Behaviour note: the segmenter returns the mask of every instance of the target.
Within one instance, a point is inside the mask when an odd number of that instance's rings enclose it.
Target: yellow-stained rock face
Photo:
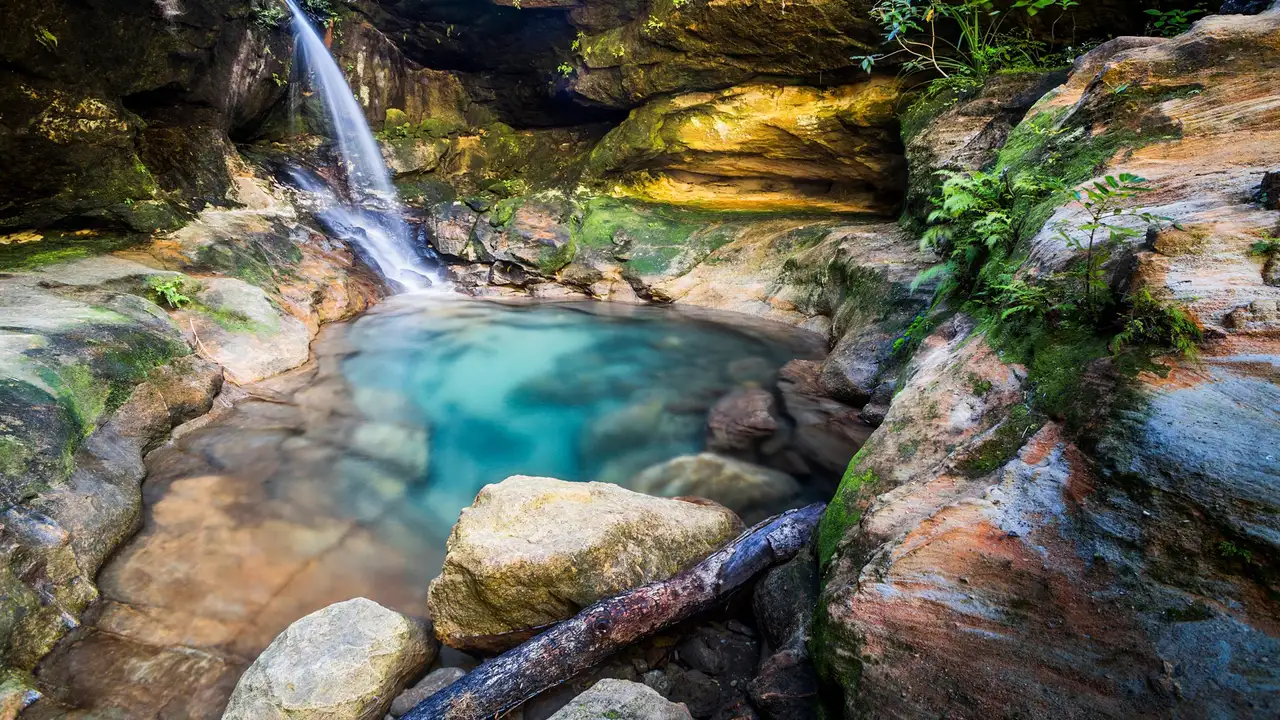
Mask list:
[[[528,632],[567,618],[596,601],[653,581],[665,579],[692,565],[738,534],[742,525],[733,513],[718,505],[649,497],[606,483],[574,483],[554,479],[517,476],[483,489],[472,506],[464,510],[450,537],[442,574],[431,583],[428,602],[438,637],[448,645],[464,649],[501,650],[520,642]]]
[[[718,92],[692,93],[653,102],[637,110],[597,146],[590,158],[589,175],[616,194],[705,209],[739,211],[783,210],[894,213],[905,181],[905,165],[893,110],[901,91],[896,81],[880,78],[828,89],[753,83]]]

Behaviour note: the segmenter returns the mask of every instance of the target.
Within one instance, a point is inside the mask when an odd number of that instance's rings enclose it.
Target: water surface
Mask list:
[[[800,335],[768,325],[732,325],[669,309],[581,303],[559,304],[505,304],[470,301],[434,301],[414,297],[395,300],[353,325],[345,339],[352,352],[341,364],[341,373],[356,395],[399,396],[398,421],[421,424],[426,430],[429,461],[412,494],[417,506],[448,527],[483,485],[521,474],[624,484],[647,466],[702,449],[707,413],[712,404],[738,386],[770,386],[782,364],[807,351]]]

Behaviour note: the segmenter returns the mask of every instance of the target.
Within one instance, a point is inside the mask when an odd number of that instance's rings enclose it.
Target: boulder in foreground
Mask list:
[[[275,639],[239,679],[222,720],[374,720],[383,718],[391,703],[410,678],[434,658],[435,646],[422,624],[362,597],[331,605],[294,622]]]
[[[514,646],[538,629],[570,617],[596,601],[671,575],[691,566],[739,533],[742,524],[732,512],[718,505],[652,497],[604,483],[576,483],[547,478],[517,476],[482,489],[473,505],[464,510],[449,539],[442,573],[431,584],[428,603],[440,640],[455,648],[496,652]]]

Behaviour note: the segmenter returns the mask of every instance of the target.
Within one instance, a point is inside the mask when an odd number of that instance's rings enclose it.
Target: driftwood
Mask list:
[[[489,720],[511,710],[540,692],[568,680],[625,647],[700,612],[712,608],[759,573],[790,558],[808,545],[825,506],[817,504],[787,512],[757,525],[692,568],[666,580],[655,582],[594,604],[573,617],[484,664],[414,707],[400,720]]]

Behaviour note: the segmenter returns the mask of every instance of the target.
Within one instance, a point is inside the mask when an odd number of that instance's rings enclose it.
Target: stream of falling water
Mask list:
[[[323,213],[332,225],[343,227],[384,278],[403,290],[421,289],[430,285],[430,272],[413,246],[411,233],[401,214],[401,206],[380,151],[361,108],[332,55],[295,0],[287,0],[293,16],[298,61],[310,77],[316,91],[323,99],[332,135],[347,178],[347,198],[341,198],[315,183],[303,183],[303,189],[332,197]]]

